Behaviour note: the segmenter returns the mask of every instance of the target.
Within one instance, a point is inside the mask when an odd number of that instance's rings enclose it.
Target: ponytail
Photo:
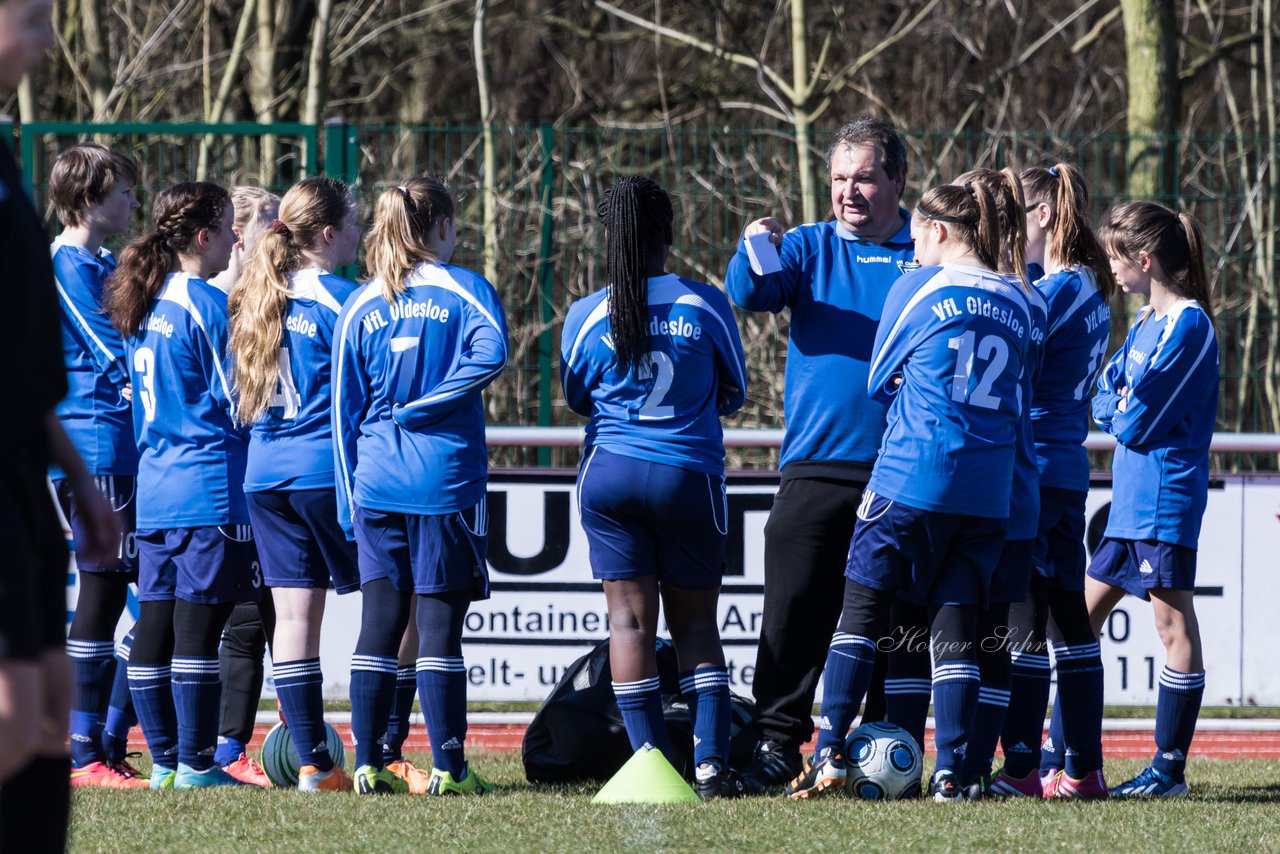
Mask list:
[[[1074,166],[1064,163],[1058,163],[1049,168],[1033,167],[1021,172],[1021,180],[1026,190],[1029,207],[1044,204],[1049,205],[1052,215],[1047,242],[1047,255],[1066,266],[1076,265],[1089,268],[1094,274],[1100,294],[1109,302],[1116,290],[1116,284],[1106,254],[1091,225],[1088,210],[1088,193],[1082,173]]]
[[[302,181],[287,192],[280,204],[279,215],[259,236],[229,297],[230,327],[229,349],[234,356],[234,382],[238,395],[237,419],[243,424],[251,424],[268,411],[279,380],[285,317],[291,292],[289,275],[301,267],[302,251],[315,245],[325,227],[342,228],[345,217],[354,207],[354,201],[346,185],[332,178],[310,178]]]
[[[438,260],[430,236],[431,229],[444,219],[455,217],[454,201],[443,183],[433,178],[422,177],[408,180],[399,186],[385,190],[377,199],[373,224],[366,242],[366,262],[373,278],[381,281],[382,294],[388,303],[394,303],[406,290],[405,280],[419,263]]]
[[[1107,254],[1136,264],[1141,253],[1145,253],[1158,262],[1166,277],[1168,288],[1180,297],[1197,301],[1212,320],[1213,314],[1211,286],[1208,277],[1203,233],[1198,223],[1190,215],[1175,212],[1157,203],[1141,201],[1121,204],[1113,209],[1101,231],[1100,238]]]
[[[189,250],[199,231],[219,229],[230,198],[226,190],[209,182],[183,182],[168,188],[157,195],[152,213],[155,230],[132,241],[122,251],[118,267],[107,281],[104,305],[113,325],[127,339],[140,332],[151,304],[163,288],[167,275],[178,268],[179,256]]]
[[[619,179],[604,195],[596,209],[606,228],[606,273],[609,285],[607,301],[616,364],[629,370],[640,366],[650,348],[646,324],[648,313],[647,271],[649,258],[671,243],[672,238],[673,208],[668,194],[654,182],[644,177],[627,176]]]
[[[999,171],[983,168],[967,171],[949,187],[963,190],[966,197],[972,200],[972,213],[965,213],[964,198],[953,192],[947,195],[957,212],[951,213],[959,227],[957,233],[961,240],[970,246],[983,264],[995,271],[1018,278],[1026,289],[1030,287],[1026,277],[1026,227],[1024,197],[1021,181],[1010,169]],[[927,215],[931,214],[922,201],[921,210]],[[927,196],[945,188],[940,187],[930,191]]]

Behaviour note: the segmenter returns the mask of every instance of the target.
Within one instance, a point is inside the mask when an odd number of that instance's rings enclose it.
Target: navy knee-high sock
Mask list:
[[[728,767],[729,747],[731,727],[731,702],[727,667],[721,665],[707,665],[682,674],[680,682],[681,690],[689,707],[693,726],[695,766],[710,763],[724,767]]]
[[[1103,670],[1099,644],[1094,641],[1074,645],[1054,644],[1054,656],[1057,663],[1058,684],[1056,705],[1061,711],[1063,768],[1068,777],[1081,780],[1088,774],[1101,768],[1103,761],[1101,739],[1103,708]]]
[[[898,725],[909,733],[923,752],[924,748],[924,736],[932,690],[932,664],[929,645],[929,624],[927,608],[898,599],[893,604],[893,619],[895,626],[890,636],[892,645],[888,653],[888,665],[885,683],[885,721]]]
[[[301,765],[311,765],[323,772],[331,769],[335,763],[329,752],[323,714],[323,676],[319,657],[285,662],[273,662],[273,677],[283,716],[298,753]]]
[[[178,600],[175,605],[174,623],[175,643],[171,674],[172,690],[178,722],[178,742],[179,762],[197,771],[203,771],[214,766],[221,704],[221,681],[218,654],[218,640],[235,603],[215,604],[199,604]]]
[[[103,759],[101,747],[103,724],[115,667],[115,645],[113,641],[80,640],[68,638],[66,650],[72,666],[73,688],[70,715],[70,745],[71,759],[75,766],[80,768]]]
[[[821,757],[827,750],[843,756],[845,739],[869,685],[874,667],[875,642],[869,637],[837,631],[833,636],[827,657],[823,677],[823,696],[815,754]],[[886,685],[886,706],[888,698]]]
[[[939,608],[931,626],[936,644],[933,676],[936,760],[935,774],[948,770],[958,777],[963,774],[963,763],[972,735],[974,715],[980,691],[980,670],[976,659],[977,607],[948,605]]]
[[[383,759],[386,764],[403,759],[403,746],[408,737],[411,725],[412,705],[417,689],[416,667],[412,665],[397,667],[394,698],[383,744]]]
[[[383,744],[395,697],[398,646],[408,623],[411,594],[396,592],[389,579],[383,578],[364,584],[362,590],[361,630],[352,659],[350,691],[352,707],[352,731],[356,754],[356,768],[367,765],[379,770],[384,767]]]
[[[973,782],[991,774],[996,746],[1002,730],[1010,699],[1011,663],[1009,650],[1000,632],[1008,627],[1009,608],[1007,604],[994,604],[984,611],[979,623],[978,661],[980,676],[978,702],[973,721],[973,727],[964,762],[964,781]]]
[[[138,722],[129,689],[128,666],[135,631],[131,630],[115,648],[116,666],[102,736],[103,752],[106,760],[111,763],[121,762],[126,758],[129,732]]]
[[[660,692],[659,679],[656,675],[648,678],[629,682],[612,681],[612,687],[633,752],[646,746],[660,750],[670,759],[671,755],[663,713]]]
[[[1205,672],[1183,673],[1165,666],[1161,674],[1158,692],[1155,740],[1158,749],[1152,763],[1156,769],[1180,782],[1184,780],[1186,759],[1194,734],[1205,685]]]
[[[461,643],[464,621],[470,605],[470,592],[453,592],[441,594],[418,596],[416,617],[419,636],[419,656],[417,660],[417,687],[431,745],[434,768],[447,772],[457,781],[466,776],[465,743],[467,728],[466,705],[467,691],[466,672]]]
[[[1050,717],[1048,731],[1041,746],[1040,759],[1040,774],[1042,778],[1063,770],[1065,765],[1066,745],[1063,730],[1063,719],[1061,703],[1056,697]]]
[[[177,719],[171,683],[171,665],[174,645],[173,626],[174,600],[143,602],[128,666],[128,678],[131,696],[155,766],[175,771],[178,761]]]
[[[1001,736],[1001,745],[1005,761],[1003,772],[1020,780],[1039,768],[1041,742],[1043,738],[1050,686],[1051,669],[1048,654],[1015,649],[1011,653],[1011,672],[1010,699]]]

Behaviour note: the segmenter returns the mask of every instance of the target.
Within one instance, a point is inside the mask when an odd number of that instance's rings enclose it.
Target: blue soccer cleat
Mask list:
[[[167,768],[163,766],[153,765],[149,780],[149,785],[152,790],[173,790],[174,784],[176,774],[175,770]]]
[[[1153,767],[1149,766],[1136,777],[1109,790],[1110,797],[1121,799],[1154,798],[1172,798],[1185,797],[1189,791],[1185,781],[1178,781]]]
[[[229,774],[219,766],[215,765],[204,771],[198,771],[180,762],[174,777],[173,788],[180,790],[187,790],[223,786],[241,786],[248,785]]]

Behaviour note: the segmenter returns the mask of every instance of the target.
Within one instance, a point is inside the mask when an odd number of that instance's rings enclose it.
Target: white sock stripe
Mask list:
[[[885,685],[908,686],[914,685],[919,686],[928,686],[931,682],[931,678],[919,677],[913,677],[909,678],[903,677],[887,677],[885,680]]]
[[[1072,646],[1057,644],[1053,644],[1054,657],[1059,660],[1067,660],[1100,656],[1100,646],[1097,642]]]
[[[977,674],[959,673],[936,676],[933,681],[934,687],[940,683],[948,681],[962,681],[979,682],[980,678]]]
[[[363,655],[352,655],[350,670],[355,671],[361,671],[382,673],[394,676],[397,671],[397,659]]]
[[[706,684],[711,685],[728,684],[729,679],[727,670],[721,670],[717,672],[696,673],[691,677],[694,682],[698,684]]]
[[[187,659],[175,657],[172,662],[172,672],[188,674],[218,674],[220,669],[218,659],[211,659],[193,658]]]
[[[1007,706],[1011,697],[1011,692],[1007,690],[980,687],[979,692],[979,702],[998,705],[1003,705]]]
[[[979,665],[974,662],[955,662],[953,663],[945,663],[937,664],[934,669],[934,676],[941,672],[970,671],[977,673],[979,670]]]
[[[127,668],[127,676],[130,681],[168,681],[171,676],[171,671],[169,667],[131,667]]]
[[[398,677],[405,676],[412,676],[416,670],[415,665],[397,665],[397,673]],[[419,661],[423,659],[416,659]]]
[[[873,653],[876,648],[874,642],[870,639],[862,636],[839,633],[833,635],[830,647],[832,649],[847,647],[861,647]]]
[[[129,661],[131,650],[131,644],[127,644],[121,643],[115,647],[115,656],[126,663]]]
[[[1010,652],[1011,660],[1016,663],[1021,663],[1029,665],[1043,664],[1044,667],[1048,667],[1050,663],[1050,658],[1048,654],[1026,652],[1015,649]]]
[[[453,661],[434,659],[419,659],[417,665],[416,672],[434,672],[457,673],[466,673],[466,667],[464,661],[460,658]]]
[[[628,695],[645,693],[650,691],[657,692],[660,688],[659,678],[657,676],[633,682],[611,682],[615,695],[624,694]]]
[[[1159,682],[1161,687],[1168,688],[1177,691],[1193,691],[1203,689],[1205,685],[1205,678],[1203,673],[1191,675],[1191,678],[1167,678],[1166,674],[1162,672]]]
[[[273,664],[273,678],[277,681],[284,678],[292,678],[316,675],[321,675],[322,671],[320,663],[316,662],[311,664],[303,665],[293,665],[289,664],[277,666]]]
[[[99,659],[108,660],[115,657],[115,648],[113,642],[79,642],[67,641],[66,652],[69,658],[80,660],[92,660]]]

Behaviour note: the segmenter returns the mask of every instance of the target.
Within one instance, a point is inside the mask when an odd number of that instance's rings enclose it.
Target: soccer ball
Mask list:
[[[848,771],[846,790],[856,797],[868,800],[889,800],[920,796],[922,765],[921,751],[911,736],[902,727],[882,722],[862,724],[848,735],[845,746]]]
[[[268,778],[278,787],[292,787],[297,785],[300,759],[292,737],[284,721],[280,721],[269,731],[264,740],[261,751],[261,763]],[[341,738],[335,729],[326,722],[325,726],[327,747],[335,765],[341,766],[345,758],[345,749]]]

